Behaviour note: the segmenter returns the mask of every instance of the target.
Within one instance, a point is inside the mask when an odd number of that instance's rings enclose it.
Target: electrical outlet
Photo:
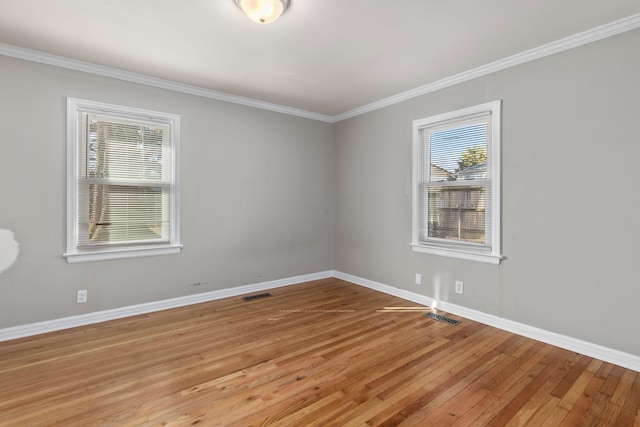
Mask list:
[[[464,292],[464,283],[461,281],[455,281],[455,292],[458,294],[463,294]]]
[[[78,304],[85,303],[87,302],[88,298],[87,290],[78,290],[77,293],[77,302]]]
[[[416,272],[415,279],[415,283],[418,285],[422,284],[421,283],[421,274],[417,273]]]

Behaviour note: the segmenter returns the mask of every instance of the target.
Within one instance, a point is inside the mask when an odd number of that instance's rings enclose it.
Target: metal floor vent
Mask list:
[[[268,297],[273,296],[269,293],[261,293],[263,294],[259,294],[243,297],[242,299],[245,301],[250,301],[254,300]]]
[[[460,323],[460,321],[441,315],[434,313],[430,312],[425,314],[425,316],[432,318],[439,321],[447,323],[452,325],[456,325]]]

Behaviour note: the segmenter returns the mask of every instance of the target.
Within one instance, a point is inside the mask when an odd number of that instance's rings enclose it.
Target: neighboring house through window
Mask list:
[[[76,99],[67,98],[67,152],[68,156],[67,175],[67,262],[75,262],[178,253],[180,248],[177,174],[180,118],[176,115]]]
[[[500,100],[419,120],[413,121],[413,149],[414,165],[412,246],[414,251],[496,264],[500,262],[500,144]]]

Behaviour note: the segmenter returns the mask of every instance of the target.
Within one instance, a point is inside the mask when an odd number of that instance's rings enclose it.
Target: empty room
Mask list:
[[[640,3],[636,0],[445,1],[423,0],[128,0],[0,0],[0,426],[640,426],[640,284],[635,269],[640,239],[638,176],[640,104]]]

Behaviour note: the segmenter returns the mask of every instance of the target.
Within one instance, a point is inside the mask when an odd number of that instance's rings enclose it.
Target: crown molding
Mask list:
[[[53,66],[86,73],[154,87],[217,100],[280,113],[330,123],[334,120],[330,116],[321,114],[235,95],[145,75],[114,68],[37,51],[0,43],[0,55]]]
[[[332,117],[332,122],[334,123],[370,112],[420,96],[503,70],[590,43],[632,30],[640,27],[640,13],[617,21],[535,48],[458,74],[440,80],[363,106]]]
[[[251,107],[309,119],[329,123],[335,123],[433,92],[519,65],[629,31],[640,27],[640,13],[622,19],[524,52],[448,77],[435,82],[388,97],[334,116],[326,115],[217,91],[95,64],[0,43],[0,55],[116,79],[183,93]]]

